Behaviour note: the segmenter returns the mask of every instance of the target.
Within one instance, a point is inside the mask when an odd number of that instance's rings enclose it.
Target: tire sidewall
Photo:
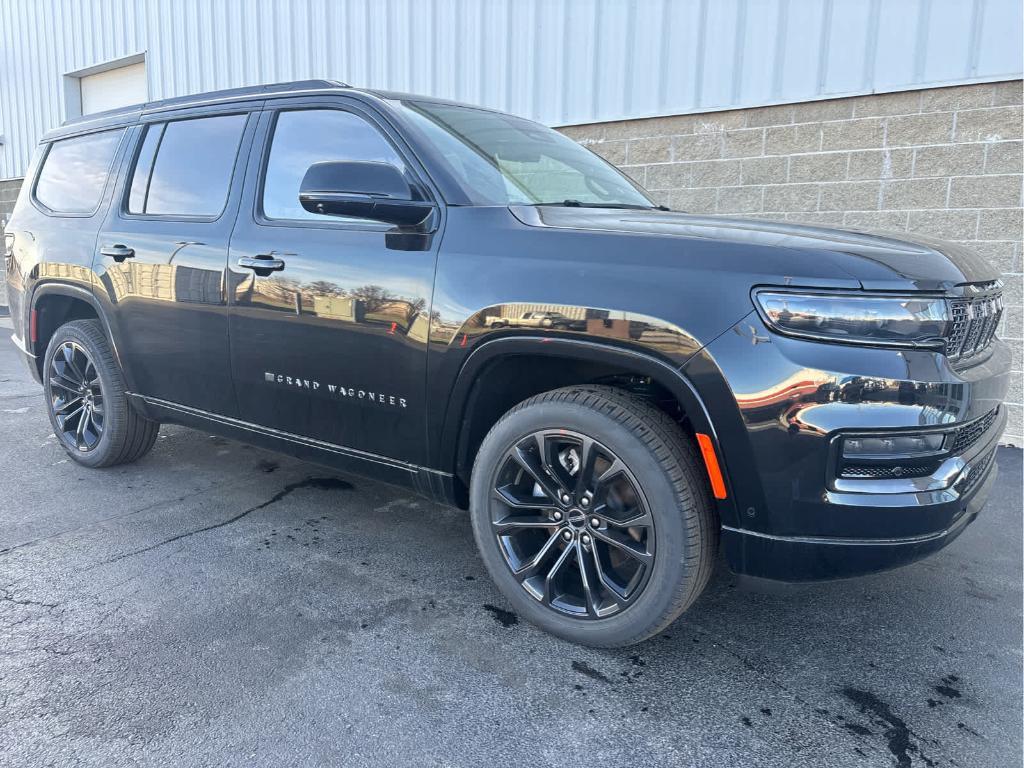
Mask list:
[[[534,404],[513,413],[498,423],[486,437],[475,460],[470,490],[471,518],[477,545],[492,578],[520,615],[547,631],[566,639],[590,645],[612,646],[626,644],[645,635],[645,628],[660,624],[672,604],[679,582],[692,576],[686,569],[686,516],[695,514],[682,504],[663,468],[638,436],[610,417],[586,406],[561,401]],[[498,465],[507,450],[531,432],[560,428],[581,432],[604,444],[624,462],[637,480],[654,520],[656,551],[653,569],[643,593],[623,612],[605,619],[589,620],[577,619],[557,613],[531,597],[510,572],[491,526],[491,492]]]
[[[116,407],[115,398],[124,395],[105,361],[105,350],[99,349],[93,339],[73,323],[62,325],[53,335],[46,350],[43,373],[44,393],[49,419],[59,444],[76,462],[88,466],[99,466],[107,459],[108,455],[119,442],[115,439],[124,429],[122,409]],[[59,348],[67,341],[74,341],[87,352],[98,374],[104,405],[103,431],[97,446],[90,451],[84,452],[69,446],[61,436],[52,405],[50,374],[53,358]]]

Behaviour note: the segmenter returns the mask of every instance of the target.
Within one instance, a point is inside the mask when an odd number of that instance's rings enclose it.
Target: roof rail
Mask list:
[[[312,79],[308,80],[256,85],[178,96],[160,100],[127,106],[99,113],[94,113],[66,120],[61,126],[69,126],[81,122],[131,113],[158,111],[188,104],[199,106],[207,102],[230,100],[235,98],[242,99],[299,91],[322,90],[352,87],[343,82],[323,79]]]

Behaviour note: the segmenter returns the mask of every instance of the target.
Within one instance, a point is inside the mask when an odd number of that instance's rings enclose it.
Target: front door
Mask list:
[[[126,160],[127,168],[97,242],[97,290],[113,326],[129,388],[141,395],[231,417],[238,414],[230,372],[225,275],[228,245],[241,193],[241,179],[258,113],[237,112],[149,122],[135,129],[139,133],[136,151]]]
[[[401,250],[392,238],[390,225],[305,212],[298,200],[300,181],[311,164],[324,161],[376,161],[394,164],[422,188],[407,157],[399,151],[387,128],[369,113],[335,100],[269,102],[261,121],[249,170],[256,183],[248,185],[231,243],[229,261],[231,358],[236,392],[242,420],[368,454],[421,465],[425,451],[425,358],[431,294],[438,237],[427,238],[422,250]]]

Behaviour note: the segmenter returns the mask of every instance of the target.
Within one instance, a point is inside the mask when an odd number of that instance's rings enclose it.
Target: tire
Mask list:
[[[486,435],[474,463],[470,492],[471,521],[481,556],[495,584],[518,614],[546,631],[570,641],[594,647],[619,647],[638,643],[662,631],[697,600],[709,580],[717,554],[718,525],[699,454],[690,439],[671,418],[648,403],[614,388],[594,385],[560,389],[529,398],[506,413]],[[550,457],[545,490],[537,479],[537,461],[542,454]],[[624,511],[622,521],[638,521],[638,527],[616,527],[616,502]],[[572,490],[570,503],[551,504],[551,497]],[[589,510],[578,520],[585,497],[589,497]],[[558,570],[548,570],[551,563],[562,563]],[[628,592],[628,584],[635,584],[639,592]],[[583,486],[599,489],[580,492]]]
[[[138,413],[128,402],[123,377],[99,321],[95,320],[75,320],[59,327],[48,344],[43,365],[43,382],[48,414],[58,441],[72,459],[85,466],[99,468],[134,462],[149,452],[156,440],[160,425]],[[79,388],[78,399],[89,405],[89,417],[73,415],[77,406],[72,386],[80,376],[94,385]],[[69,353],[74,365],[67,363]],[[83,418],[85,428],[79,431]]]

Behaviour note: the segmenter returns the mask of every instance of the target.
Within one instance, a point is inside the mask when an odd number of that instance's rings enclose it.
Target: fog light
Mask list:
[[[942,433],[927,433],[929,434],[858,437],[848,437],[843,439],[842,454],[844,459],[882,459],[900,457],[929,456],[942,451],[946,435]]]

